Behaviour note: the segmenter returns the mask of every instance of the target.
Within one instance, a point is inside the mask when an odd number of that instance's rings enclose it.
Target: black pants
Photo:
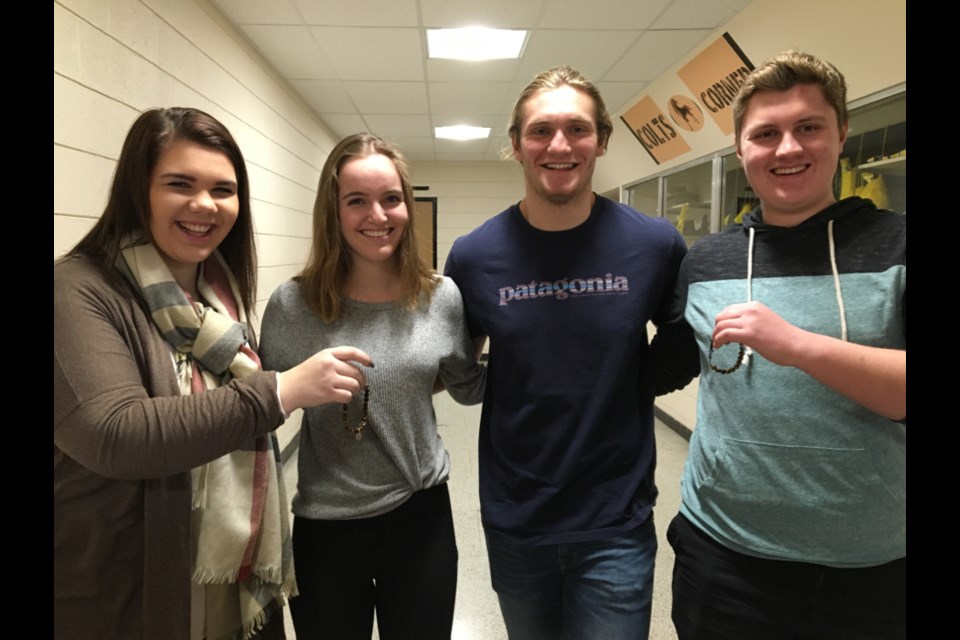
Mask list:
[[[289,602],[298,640],[314,640],[322,638],[370,640],[375,609],[381,640],[412,639],[450,639],[456,590],[458,557],[447,484],[417,492],[396,510],[375,517],[354,520],[324,521],[295,517],[293,532],[294,558],[299,594]]]
[[[760,559],[735,552],[718,543],[678,513],[668,528],[667,537],[676,554],[673,576],[672,616],[680,640],[870,640],[906,638],[906,557],[875,567],[841,569],[806,563]]]

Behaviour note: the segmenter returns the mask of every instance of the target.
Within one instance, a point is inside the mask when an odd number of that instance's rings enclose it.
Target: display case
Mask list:
[[[875,100],[865,105],[851,108],[848,133],[841,156],[837,190],[840,198],[856,195],[872,199],[877,206],[899,212],[906,212],[906,93],[898,93]]]
[[[628,187],[625,190],[627,204],[636,210],[650,216],[657,217],[661,217],[660,190],[660,177],[655,177]]]
[[[673,171],[629,186],[624,189],[627,204],[645,214],[668,219],[682,234],[688,247],[709,233],[713,231],[712,216],[713,189],[712,184],[712,159],[704,158],[691,165]]]
[[[665,195],[664,217],[670,220],[682,234],[688,247],[713,231],[711,227],[713,195],[712,190],[712,163],[708,161],[699,163],[674,173],[665,176],[663,187]]]

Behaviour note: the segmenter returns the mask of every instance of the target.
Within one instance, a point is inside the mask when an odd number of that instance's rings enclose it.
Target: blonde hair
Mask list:
[[[414,225],[414,198],[406,161],[398,149],[373,134],[361,133],[351,135],[339,142],[326,159],[321,173],[313,214],[313,241],[308,262],[297,278],[306,302],[324,322],[334,322],[343,316],[342,290],[350,271],[350,252],[343,235],[339,215],[339,172],[348,161],[380,154],[393,162],[401,181],[403,197],[409,216],[395,254],[404,291],[403,305],[408,309],[416,308],[423,293],[429,299],[438,282],[438,277],[418,254]]]

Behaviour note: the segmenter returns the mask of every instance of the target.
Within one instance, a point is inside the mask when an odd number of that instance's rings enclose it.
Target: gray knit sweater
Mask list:
[[[337,402],[304,411],[299,448],[297,493],[293,500],[293,513],[306,518],[331,520],[370,517],[393,510],[416,492],[446,482],[451,464],[437,429],[432,397],[432,387],[438,375],[453,398],[463,404],[476,404],[482,401],[486,369],[476,361],[466,325],[460,292],[451,279],[443,278],[429,303],[424,302],[411,312],[398,303],[366,303],[344,300],[344,317],[327,325],[309,309],[295,281],[284,282],[271,296],[263,317],[259,352],[265,370],[287,370],[320,350],[337,346],[353,346],[366,352],[373,360],[375,368],[363,370],[369,387],[369,422],[359,442],[343,428],[342,405]],[[360,420],[362,396],[349,404],[348,417],[351,427]]]

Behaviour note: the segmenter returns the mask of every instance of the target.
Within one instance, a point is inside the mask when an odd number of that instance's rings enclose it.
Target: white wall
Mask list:
[[[411,170],[413,183],[418,186],[428,186],[428,190],[414,192],[418,196],[438,198],[437,247],[437,268],[442,272],[451,246],[456,238],[467,233],[511,205],[517,203],[524,195],[523,173],[519,164],[511,159],[498,162],[420,163],[414,165]]]
[[[192,106],[208,112],[229,127],[244,153],[249,173],[259,261],[258,317],[273,288],[299,270],[309,251],[312,207],[321,165],[335,142],[323,125],[207,0],[60,0],[54,3],[54,257],[64,254],[91,228],[103,210],[115,165],[126,132],[139,113],[151,107]],[[300,424],[295,418],[277,432],[282,445],[286,445]]]

